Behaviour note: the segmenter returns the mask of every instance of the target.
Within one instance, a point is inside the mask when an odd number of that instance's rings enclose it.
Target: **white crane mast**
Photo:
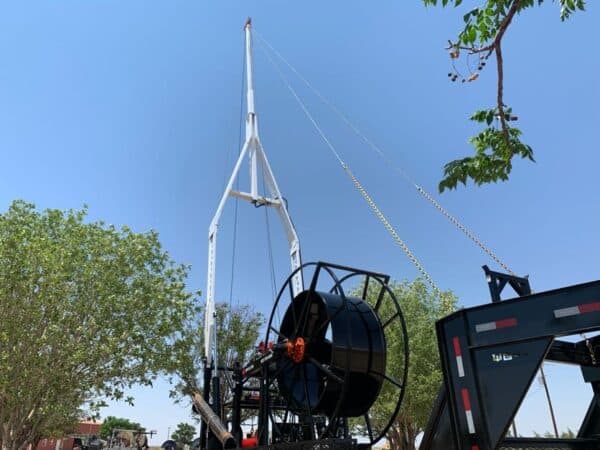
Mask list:
[[[278,213],[284,228],[288,240],[291,263],[291,267],[293,271],[301,267],[300,246],[298,237],[266,155],[259,138],[257,116],[255,110],[253,80],[251,21],[249,18],[245,24],[246,50],[246,59],[247,108],[245,141],[210,225],[208,233],[208,258],[205,321],[205,354],[208,363],[217,369],[217,355],[215,297],[216,244],[220,217],[228,197],[236,197],[260,206],[273,207]],[[249,192],[235,191],[233,187],[243,161],[247,154],[249,158],[250,170],[250,187]],[[298,271],[293,278],[293,294],[296,295],[303,290],[302,272]],[[259,169],[261,173],[270,197],[260,196],[258,190],[258,181]]]

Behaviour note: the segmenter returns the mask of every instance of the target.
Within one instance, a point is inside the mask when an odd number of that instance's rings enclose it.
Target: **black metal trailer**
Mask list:
[[[428,423],[420,446],[421,450],[569,449],[576,450],[600,450],[600,366],[598,362],[600,336],[575,342],[563,341],[560,337],[600,330],[600,281],[592,282],[539,293],[532,293],[527,279],[491,271],[484,265],[493,303],[460,310],[437,322],[437,335],[444,381]],[[536,374],[545,360],[553,361],[580,366],[584,381],[591,384],[594,394],[576,439],[556,439],[507,437],[508,430]],[[500,295],[507,284],[511,286],[519,296],[508,300],[501,300]]]

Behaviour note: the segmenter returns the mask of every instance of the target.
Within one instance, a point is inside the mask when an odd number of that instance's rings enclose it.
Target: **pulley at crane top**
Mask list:
[[[408,343],[406,327],[400,306],[388,284],[389,277],[381,274],[325,263],[309,263],[302,266],[305,281],[311,279],[310,288],[293,297],[291,287],[292,274],[280,291],[269,319],[266,342],[275,341],[276,354],[263,376],[267,377],[267,384],[276,388],[284,406],[282,415],[271,415],[273,436],[281,435],[281,440],[297,440],[303,437],[289,435],[292,429],[308,438],[338,437],[348,432],[349,424],[359,426],[372,444],[383,437],[398,413],[405,389],[408,365]],[[394,358],[388,362],[389,353],[394,351]],[[384,409],[377,402],[387,403]],[[371,410],[377,410],[377,415],[372,414]]]

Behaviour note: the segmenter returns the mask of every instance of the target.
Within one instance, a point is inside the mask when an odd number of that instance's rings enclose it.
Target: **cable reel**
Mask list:
[[[388,284],[390,278],[386,275],[327,263],[305,263],[301,268],[305,280],[310,280],[310,287],[296,296],[292,294],[292,280],[296,270],[288,278],[280,290],[269,318],[265,342],[273,342],[273,357],[263,373],[263,381],[271,392],[277,392],[281,407],[273,409],[268,413],[273,442],[278,442],[347,437],[351,431],[366,435],[371,445],[383,437],[398,414],[405,391],[409,359],[407,329],[399,303]]]

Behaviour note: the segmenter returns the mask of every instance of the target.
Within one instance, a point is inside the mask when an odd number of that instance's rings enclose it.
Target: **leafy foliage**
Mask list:
[[[101,397],[133,401],[124,397],[124,390],[136,383],[149,385],[159,372],[173,369],[172,349],[187,317],[194,314],[193,295],[183,289],[188,267],[176,265],[162,249],[156,232],[136,233],[125,227],[118,229],[100,222],[86,222],[86,210],[65,212],[53,209],[38,212],[32,204],[16,200],[5,214],[0,214],[0,332],[0,436],[3,449],[16,450],[50,432],[59,432],[75,419],[74,414],[87,401],[97,408]]]
[[[577,435],[574,431],[567,427],[567,431],[564,431],[560,433],[559,438],[562,439],[574,439],[578,436]],[[542,434],[539,433],[534,431],[534,433],[533,433],[535,437],[552,438],[556,438],[555,434],[551,431],[547,431]]]
[[[449,54],[453,62],[459,59],[462,53],[480,56],[478,71],[483,71],[488,58],[494,53],[496,59],[497,77],[498,84],[496,106],[490,109],[476,112],[470,119],[479,122],[486,122],[487,128],[469,140],[475,149],[475,156],[454,160],[444,166],[444,177],[439,184],[439,190],[454,189],[460,183],[465,184],[470,178],[476,185],[507,180],[512,168],[512,158],[518,156],[534,161],[532,148],[521,141],[522,132],[508,123],[516,119],[504,102],[502,40],[514,17],[525,10],[543,4],[544,0],[485,0],[482,5],[468,10],[463,16],[464,26],[454,41],[449,41]],[[564,21],[577,11],[586,9],[584,0],[559,0],[560,8],[560,19]],[[422,0],[426,6],[461,6],[463,0]],[[466,77],[455,73],[449,73],[450,81],[455,81],[460,77],[464,81],[475,81],[479,76],[479,72],[475,72]]]
[[[514,7],[517,13],[529,8],[541,5],[545,0],[486,0],[483,4],[470,10],[462,16],[465,24],[463,30],[459,33],[457,42],[466,45],[484,44],[495,38],[511,8]],[[585,0],[559,0],[561,22],[567,19],[578,10],[582,11],[585,10]],[[460,6],[464,0],[422,0],[426,6],[435,6],[440,4],[444,7],[452,3],[454,7]]]
[[[488,127],[469,140],[475,149],[475,155],[447,163],[444,168],[445,177],[440,183],[440,190],[455,188],[459,182],[466,186],[467,179],[471,179],[478,185],[499,180],[506,181],[512,168],[512,157],[516,155],[534,161],[532,148],[520,141],[521,130],[507,125],[506,131],[509,137],[508,142],[505,138],[503,131],[491,126],[499,110],[495,109],[477,111],[470,119],[480,123],[486,123]],[[508,107],[505,111],[508,122],[511,117],[512,110]]]
[[[216,315],[219,365],[225,365],[231,368],[236,361],[244,365],[255,350],[261,327],[264,323],[263,314],[256,312],[251,305],[241,305],[235,306],[224,303],[216,303]],[[195,319],[189,321],[177,347],[178,361],[176,372],[179,380],[171,394],[172,397],[181,399],[187,397],[193,392],[201,389],[200,374],[204,352],[204,333],[197,332],[203,323],[202,319],[203,313],[199,312]],[[230,384],[221,376],[221,404],[231,401],[232,395]]]
[[[410,360],[408,372],[407,388],[400,413],[390,429],[386,437],[390,443],[390,447],[397,450],[415,450],[415,438],[423,429],[428,419],[434,401],[442,384],[442,373],[440,368],[435,329],[435,321],[453,311],[456,305],[456,298],[451,292],[443,292],[438,299],[435,294],[429,291],[427,286],[420,278],[412,282],[391,283],[391,288],[400,303],[407,325],[410,348]],[[382,421],[389,420],[394,407],[396,399],[389,383],[384,383],[381,393],[370,412],[373,428],[381,429],[384,425]],[[393,374],[398,372],[403,364],[403,340],[400,328],[387,327],[386,331],[387,357],[387,370],[391,369]],[[377,291],[369,291],[368,300],[372,305],[376,302]],[[392,314],[392,311],[385,311],[383,302],[380,312],[384,318]]]
[[[144,428],[138,423],[131,421],[126,418],[120,418],[112,416],[107,416],[103,421],[99,433],[101,438],[106,439],[110,438],[114,429],[119,429],[126,430],[137,431]]]
[[[172,433],[171,438],[181,445],[190,445],[194,438],[196,432],[196,428],[192,425],[185,423],[178,423],[176,430]]]

